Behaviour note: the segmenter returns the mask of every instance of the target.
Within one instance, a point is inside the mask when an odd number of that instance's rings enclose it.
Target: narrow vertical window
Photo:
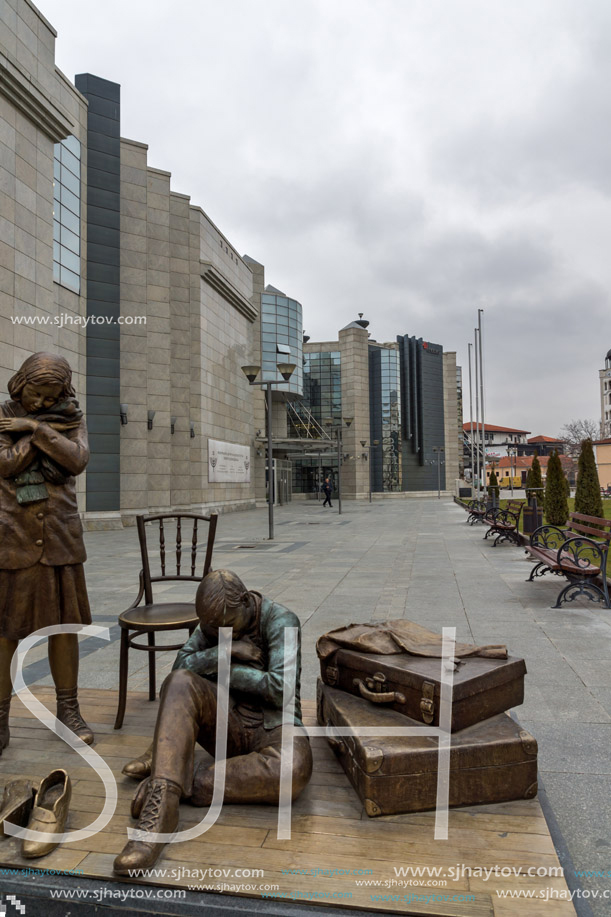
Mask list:
[[[81,272],[80,264],[81,248],[80,218],[81,198],[81,144],[73,135],[54,145],[54,192],[53,215],[53,261],[54,281],[80,294]]]

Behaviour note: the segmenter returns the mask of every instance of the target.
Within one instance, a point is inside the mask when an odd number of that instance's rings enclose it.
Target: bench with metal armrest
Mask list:
[[[525,501],[515,500],[510,500],[505,508],[491,508],[484,518],[484,522],[488,524],[489,528],[484,537],[485,540],[492,535],[496,535],[493,544],[495,546],[503,541],[510,541],[516,544],[520,545],[519,528],[519,521]]]
[[[469,501],[466,506],[468,513],[467,523],[473,525],[478,522],[483,522],[486,514],[489,508],[489,502],[485,499],[474,499]]]
[[[570,513],[568,526],[564,529],[551,525],[540,526],[531,536],[530,543],[525,549],[536,561],[528,581],[549,573],[565,577],[569,582],[560,592],[553,607],[560,608],[563,602],[573,601],[583,595],[594,601],[602,602],[608,609],[611,605],[607,577],[607,564],[611,534],[611,520],[577,513]]]

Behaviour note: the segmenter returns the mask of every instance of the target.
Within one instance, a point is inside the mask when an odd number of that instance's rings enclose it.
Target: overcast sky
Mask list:
[[[69,77],[87,71],[122,84],[122,136],[149,144],[149,165],[173,172],[172,189],[191,195],[238,249],[266,265],[266,280],[303,304],[305,328],[313,340],[328,339],[363,311],[375,340],[394,340],[397,334],[413,334],[456,351],[465,377],[465,416],[468,420],[467,351],[480,308],[484,309],[486,420],[553,436],[572,418],[600,419],[598,372],[611,345],[611,92],[611,3],[607,0],[303,0],[178,0],[166,4],[140,0],[40,0],[40,9],[57,30],[56,63]]]

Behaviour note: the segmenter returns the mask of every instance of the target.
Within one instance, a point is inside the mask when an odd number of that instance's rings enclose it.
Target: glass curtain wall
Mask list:
[[[341,422],[341,373],[340,352],[305,353],[303,360],[303,383],[304,403],[321,426],[326,429],[325,422],[331,417],[335,426]],[[293,467],[293,492],[319,495],[322,483],[328,475],[336,489],[337,471],[337,455],[326,452],[319,458],[310,456],[295,460]],[[315,451],[315,440],[310,451]]]
[[[289,382],[276,386],[273,390],[291,392],[300,396],[303,392],[303,371],[302,348],[303,339],[302,308],[300,303],[283,295],[264,292],[262,296],[261,335],[262,367],[262,382],[278,378],[277,362],[292,362],[296,364],[296,368]]]
[[[380,347],[370,347],[370,397],[371,443],[377,440],[379,445],[370,450],[372,466],[372,486],[374,491],[391,492],[401,490],[401,420],[400,397],[400,359],[398,350]]]

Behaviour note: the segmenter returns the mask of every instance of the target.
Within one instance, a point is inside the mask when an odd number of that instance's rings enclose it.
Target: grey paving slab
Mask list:
[[[596,917],[605,917],[609,914],[611,891],[611,797],[609,793],[609,782],[606,776],[583,774],[577,781],[573,775],[543,772],[543,778],[547,795],[554,800],[554,814],[565,838],[570,838],[570,851],[574,868],[566,876],[568,880],[576,879],[585,894],[582,900],[587,901]]]

